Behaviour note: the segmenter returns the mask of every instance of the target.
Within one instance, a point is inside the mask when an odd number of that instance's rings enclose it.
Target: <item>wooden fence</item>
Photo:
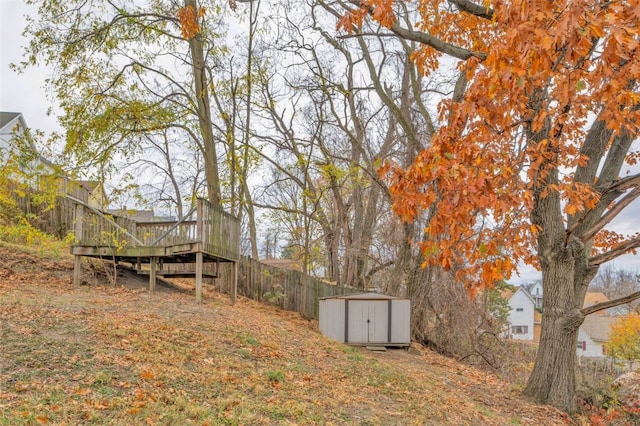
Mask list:
[[[57,197],[53,206],[46,202],[35,202],[40,194],[36,193],[22,196],[15,196],[14,199],[18,208],[28,217],[31,224],[38,229],[42,231],[62,239],[74,230],[75,216],[75,203],[70,200],[63,197]]]
[[[323,297],[356,293],[362,291],[354,288],[338,286],[334,284],[308,276],[299,271],[283,269],[262,263],[256,260],[243,256],[238,264],[238,293],[252,299],[272,304],[286,310],[303,313],[306,317],[318,319],[319,311],[318,300]]]
[[[632,371],[637,367],[637,363],[611,358],[600,358],[578,357],[576,367],[578,374],[583,378],[593,378],[601,375],[610,376],[614,378],[626,373]]]

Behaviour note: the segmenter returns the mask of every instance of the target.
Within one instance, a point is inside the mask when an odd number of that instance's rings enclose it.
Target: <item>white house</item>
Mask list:
[[[533,299],[535,304],[536,309],[537,308],[542,308],[543,294],[543,288],[542,283],[543,282],[539,281],[534,283],[527,288],[527,290]]]
[[[46,174],[54,173],[55,167],[51,162],[39,154],[30,135],[29,130],[23,115],[21,113],[0,111],[0,162],[4,163],[8,158],[11,153],[17,146],[16,140],[20,137],[25,136],[24,140],[28,146],[24,146],[36,155],[33,160],[30,167],[42,167],[41,171]]]
[[[6,159],[12,145],[12,140],[15,136],[16,133],[24,132],[26,128],[26,124],[22,114],[9,112],[0,112],[0,160]]]
[[[508,302],[511,308],[508,318],[509,326],[507,337],[518,340],[534,340],[535,308],[536,308],[534,299],[531,296],[524,288],[519,287],[513,291],[503,292],[503,296]]]
[[[585,319],[579,330],[577,346],[577,355],[583,357],[606,357],[605,346],[609,339],[610,327],[619,318],[608,316],[591,314],[585,317]]]

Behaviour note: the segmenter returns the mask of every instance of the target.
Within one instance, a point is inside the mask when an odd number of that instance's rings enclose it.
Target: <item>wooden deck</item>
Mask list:
[[[180,221],[160,222],[136,222],[123,217],[106,215],[77,200],[75,230],[76,241],[71,250],[75,258],[74,284],[79,285],[80,278],[80,257],[85,256],[129,263],[136,266],[138,273],[149,275],[149,289],[152,293],[155,289],[156,276],[196,277],[196,300],[201,301],[202,276],[217,277],[220,263],[229,262],[234,263],[233,290],[232,298],[235,302],[237,287],[237,262],[239,258],[240,224],[238,219],[218,207],[211,205],[206,199],[198,198],[196,207]]]

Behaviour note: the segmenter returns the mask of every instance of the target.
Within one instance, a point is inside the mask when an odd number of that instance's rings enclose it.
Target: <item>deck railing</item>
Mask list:
[[[174,221],[152,222],[139,222],[136,224],[137,230],[137,237],[142,241],[145,246],[169,246],[200,241],[197,234],[197,220],[186,220],[181,222]]]
[[[140,245],[136,237],[136,222],[121,216],[109,215],[85,208],[81,205],[77,205],[76,212],[76,220],[75,237],[79,245],[90,246],[103,246],[114,247],[135,246]]]
[[[240,224],[239,219],[226,212],[220,207],[211,205],[206,199],[198,199],[198,217],[202,217],[204,220],[199,222],[197,227],[200,240],[204,242],[204,252],[227,259],[238,260],[240,257],[240,250],[239,246],[240,238]]]
[[[121,216],[107,215],[95,210],[91,210],[79,205],[80,211],[77,221],[80,225],[76,227],[76,237],[78,245],[89,246],[104,246],[120,248],[129,247],[165,247],[191,243],[202,243],[201,250],[207,254],[229,260],[238,260],[240,256],[239,249],[240,227],[239,220],[219,207],[214,206],[207,200],[198,198],[196,209],[192,210],[183,220],[177,221],[147,222],[136,222]]]

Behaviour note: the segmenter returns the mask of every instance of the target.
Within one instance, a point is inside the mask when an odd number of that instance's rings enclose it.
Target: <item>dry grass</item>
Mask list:
[[[564,424],[563,417],[553,408],[532,404],[520,398],[510,386],[492,375],[419,348],[377,354],[329,341],[319,334],[316,323],[303,320],[299,316],[241,298],[234,307],[225,296],[211,292],[202,304],[196,304],[193,295],[165,287],[153,296],[140,288],[111,287],[89,279],[90,284],[75,291],[71,284],[71,260],[65,256],[52,259],[0,246],[4,266],[0,268],[0,425],[31,424],[144,424],[155,425],[194,424],[327,424],[396,425],[416,424],[443,425]]]

